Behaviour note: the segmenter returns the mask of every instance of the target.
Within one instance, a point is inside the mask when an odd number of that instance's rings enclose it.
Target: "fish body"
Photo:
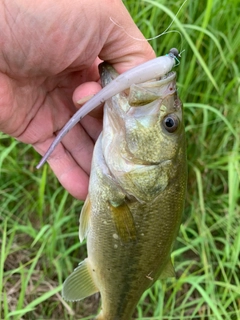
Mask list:
[[[186,155],[182,105],[177,95],[176,84],[176,74],[172,72],[161,79],[136,85],[132,85],[128,91],[117,94],[106,102],[104,108],[104,119],[103,130],[95,146],[93,157],[88,196],[83,207],[80,218],[80,240],[87,238],[88,258],[84,260],[66,280],[63,287],[63,297],[67,300],[75,301],[80,300],[96,292],[100,292],[102,300],[102,305],[98,320],[126,320],[130,319],[141,296],[146,289],[152,286],[157,279],[175,276],[170,256],[173,244],[178,232],[183,211],[186,187]],[[118,75],[110,65],[103,64],[100,71],[103,85],[107,84]]]

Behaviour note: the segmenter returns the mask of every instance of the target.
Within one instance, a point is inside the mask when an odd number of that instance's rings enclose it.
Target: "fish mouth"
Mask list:
[[[176,72],[172,71],[159,78],[156,78],[146,82],[135,84],[131,86],[127,93],[128,99],[128,105],[125,105],[125,111],[128,112],[131,107],[138,107],[139,110],[133,109],[135,114],[135,112],[145,113],[146,109],[145,108],[141,111],[139,107],[144,106],[160,98],[163,98],[176,92]]]
[[[164,81],[169,81],[170,79],[170,81],[174,79],[176,76],[176,72],[172,71],[171,71],[158,79],[160,80],[158,81],[163,81],[164,84]]]
[[[169,90],[171,91],[176,91],[175,81],[176,79],[176,72],[172,71],[169,71],[171,72],[165,74],[165,75],[158,78],[153,78],[153,79],[146,82],[141,83],[134,85],[131,86],[129,90],[130,92],[135,90],[139,90],[143,89],[147,91],[155,92],[156,94],[161,96],[161,94],[162,90],[160,88],[164,89],[164,88],[169,86],[173,88]],[[156,93],[158,92],[159,94]]]
[[[156,79],[154,79],[144,83],[144,87],[146,85],[147,87],[147,84],[151,84],[152,87],[153,83],[156,83],[159,87],[159,85],[163,85],[169,83],[169,82],[174,80],[176,77],[176,72],[172,71],[171,71],[167,73],[161,77],[160,77]]]

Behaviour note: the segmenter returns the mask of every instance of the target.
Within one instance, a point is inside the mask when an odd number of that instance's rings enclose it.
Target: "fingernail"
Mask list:
[[[84,97],[77,101],[78,102],[76,103],[81,105],[85,103],[91,99],[94,95],[94,94],[90,95]]]

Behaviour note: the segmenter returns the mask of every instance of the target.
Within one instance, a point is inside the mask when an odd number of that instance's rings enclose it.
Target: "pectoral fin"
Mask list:
[[[91,203],[89,197],[88,195],[82,208],[82,209],[80,217],[79,237],[81,243],[85,238],[86,238],[89,226],[89,222],[91,209]]]
[[[88,259],[83,260],[79,265],[73,272],[65,281],[63,285],[62,294],[63,298],[68,301],[76,301],[81,300],[99,291],[93,281],[88,264]]]
[[[172,263],[171,258],[170,258],[164,268],[159,278],[160,279],[164,279],[172,277],[175,277],[175,271]]]
[[[137,239],[135,225],[133,217],[131,212],[126,202],[122,202],[121,204],[117,205],[110,203],[110,207],[112,216],[116,229],[118,235],[121,239],[124,242],[133,241]]]

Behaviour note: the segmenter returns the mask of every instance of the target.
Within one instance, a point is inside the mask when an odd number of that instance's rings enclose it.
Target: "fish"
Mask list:
[[[87,249],[88,257],[68,276],[63,285],[62,296],[66,301],[79,301],[100,291],[101,297],[101,310],[95,319],[100,320],[130,320],[138,302],[145,290],[151,287],[157,280],[176,276],[171,259],[171,252],[180,227],[184,205],[186,189],[187,169],[185,134],[184,128],[183,107],[178,95],[176,84],[176,73],[172,71],[161,76],[142,83],[131,84],[129,88],[118,93],[105,101],[104,109],[103,130],[96,143],[93,155],[88,194],[80,215],[79,237],[81,242],[87,238]],[[104,88],[117,78],[118,74],[112,66],[104,62],[99,67],[102,84]]]

